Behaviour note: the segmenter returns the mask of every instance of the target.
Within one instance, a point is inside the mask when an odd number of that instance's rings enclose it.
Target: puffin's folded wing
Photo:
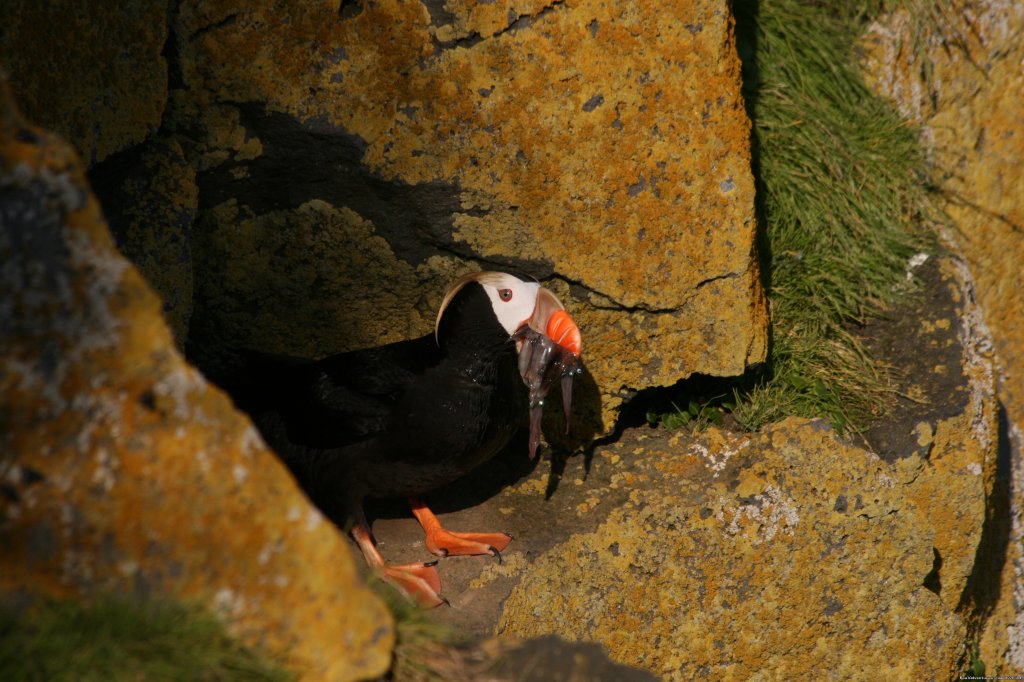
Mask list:
[[[333,355],[317,361],[245,350],[236,351],[246,360],[248,395],[236,397],[240,406],[255,416],[273,413],[282,424],[290,441],[298,445],[322,449],[343,447],[372,437],[386,429],[392,408],[412,379],[423,371],[437,353],[432,335],[379,347]]]

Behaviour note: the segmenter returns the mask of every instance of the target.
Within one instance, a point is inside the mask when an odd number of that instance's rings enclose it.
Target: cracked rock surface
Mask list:
[[[584,332],[586,374],[579,389],[579,445],[611,430],[621,402],[643,388],[674,383],[691,374],[734,376],[765,357],[767,316],[754,245],[754,188],[750,169],[749,124],[740,95],[740,73],[728,4],[720,0],[639,5],[625,2],[408,2],[336,3],[193,1],[176,2],[152,33],[165,38],[153,84],[167,103],[143,154],[99,155],[90,172],[115,216],[156,197],[180,204],[180,239],[164,233],[168,215],[128,215],[125,245],[150,244],[139,261],[168,301],[194,290],[193,301],[169,305],[190,319],[175,320],[175,332],[204,371],[215,375],[235,346],[308,358],[427,334],[448,283],[473,268],[507,268],[538,278],[561,297]],[[156,262],[179,255],[181,243],[188,245],[177,288]],[[152,216],[156,233],[148,243],[133,225],[145,225]],[[87,147],[95,142],[69,128],[74,143]],[[135,128],[152,130],[148,117]]]

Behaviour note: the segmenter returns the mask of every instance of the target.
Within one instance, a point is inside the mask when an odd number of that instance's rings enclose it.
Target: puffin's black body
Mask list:
[[[361,504],[365,497],[417,497],[452,482],[500,452],[523,423],[527,412],[527,392],[518,370],[515,343],[495,318],[488,298],[479,284],[469,283],[449,304],[437,333],[376,348],[340,354],[311,362],[248,353],[250,368],[258,378],[258,390],[240,394],[240,406],[252,413],[267,442],[278,451],[312,499],[337,522],[346,515],[361,520]]]
[[[537,283],[526,282],[506,273],[480,272],[458,279],[443,299],[433,335],[310,361],[243,352],[248,370],[225,384],[240,406],[250,413],[268,443],[276,450],[314,502],[341,527],[349,527],[368,562],[405,591],[431,606],[441,603],[440,580],[433,563],[389,566],[377,552],[362,507],[367,497],[407,497],[426,534],[426,547],[435,554],[491,554],[498,557],[511,538],[502,533],[459,533],[445,530],[419,497],[460,478],[501,451],[530,414],[530,457],[535,454],[544,395],[557,375],[570,383],[578,364],[581,341],[577,327],[556,297]]]

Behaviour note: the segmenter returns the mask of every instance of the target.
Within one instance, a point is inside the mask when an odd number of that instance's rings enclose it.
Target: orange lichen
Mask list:
[[[10,74],[11,87],[24,109],[36,122],[71,139],[82,157],[93,163],[140,142],[158,128],[167,99],[167,66],[161,54],[167,37],[166,4],[158,0],[146,0],[118,6],[115,11],[101,4],[76,2],[50,2],[43,4],[14,0],[5,0],[0,6],[0,62]]]
[[[445,2],[450,18],[432,19],[424,4],[384,0],[363,5],[355,16],[341,18],[329,3],[182,3],[177,31],[182,40],[182,73],[189,90],[171,117],[194,122],[214,105],[230,110],[238,102],[256,102],[299,119],[338,126],[366,143],[361,162],[378,178],[410,185],[441,182],[460,192],[462,205],[480,210],[452,215],[452,239],[463,249],[490,260],[550,263],[559,276],[583,285],[581,299],[566,303],[593,320],[583,334],[606,333],[596,325],[618,326],[649,309],[658,321],[638,326],[629,344],[590,343],[587,363],[603,393],[605,426],[614,418],[618,388],[670,384],[691,373],[734,374],[764,357],[767,317],[754,252],[753,183],[749,167],[749,127],[740,96],[740,75],[727,4],[716,0],[637,6],[622,2]],[[207,129],[210,160],[239,154],[237,133]],[[348,282],[352,300],[374,300],[373,285],[395,266],[384,265]],[[337,350],[329,341],[332,330],[311,310],[304,342]],[[252,286],[226,272],[206,271],[212,289]],[[394,321],[380,316],[362,321],[370,337]],[[442,271],[423,266],[416,276],[439,279],[453,268],[448,262]],[[214,235],[226,219],[212,215],[203,231]],[[293,211],[289,219],[302,223],[310,218]],[[428,333],[426,323],[409,332]]]
[[[609,512],[595,532],[577,534],[539,558],[507,600],[498,632],[519,636],[548,633],[600,641],[614,659],[648,669],[666,680],[687,679],[702,668],[717,679],[748,679],[757,675],[796,677],[827,669],[840,676],[856,676],[868,668],[898,666],[897,676],[955,675],[966,632],[965,624],[947,602],[921,585],[933,564],[933,539],[959,531],[975,541],[981,536],[984,514],[973,513],[971,524],[946,527],[947,518],[917,498],[931,489],[902,464],[889,466],[870,453],[844,443],[824,424],[792,419],[769,428],[767,433],[740,437],[712,429],[690,446],[708,450],[698,467],[680,465],[684,452],[672,448],[669,434],[654,436],[635,456],[633,466],[652,474],[644,486],[632,486],[629,499]],[[958,473],[940,473],[945,484],[978,499]],[[837,496],[823,481],[820,472],[850,500],[849,507],[837,506]],[[959,431],[961,443],[972,435]],[[626,471],[612,476],[627,481]],[[599,555],[600,561],[578,559]]]

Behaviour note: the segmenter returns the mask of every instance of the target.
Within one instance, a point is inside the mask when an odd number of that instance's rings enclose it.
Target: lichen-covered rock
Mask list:
[[[611,468],[610,488],[578,508],[583,516],[600,506],[602,522],[593,531],[575,533],[517,571],[521,576],[504,607],[498,631],[526,637],[549,632],[569,639],[598,640],[618,661],[643,667],[669,680],[705,676],[715,679],[865,679],[884,669],[889,679],[955,679],[963,667],[980,613],[979,585],[1001,553],[988,512],[997,477],[998,419],[991,343],[961,263],[947,258],[932,268],[943,274],[911,330],[895,329],[909,348],[932,348],[946,364],[913,369],[950,375],[955,381],[932,384],[927,376],[909,376],[906,391],[922,404],[918,414],[887,442],[883,457],[842,440],[823,422],[790,419],[752,436],[711,431],[696,438],[661,431],[628,439],[598,451],[596,469]],[[867,431],[867,441],[880,439],[876,430]]]
[[[897,12],[871,27],[863,41],[866,73],[878,92],[893,99],[908,118],[921,125],[946,201],[944,208],[956,227],[946,236],[963,255],[974,281],[983,318],[991,330],[1000,369],[999,396],[1005,411],[1005,464],[988,505],[995,536],[1002,536],[1007,549],[1000,583],[989,587],[1000,597],[981,642],[981,657],[992,674],[1024,674],[1024,495],[1024,463],[1022,459],[1024,410],[1024,298],[1016,293],[1024,289],[1024,239],[1020,238],[1024,217],[1024,141],[1020,113],[1024,108],[1024,47],[1019,38],[1024,26],[1024,5],[1004,0],[960,0],[930,9],[938,20],[918,26],[906,12]]]
[[[826,424],[792,419],[755,436],[734,436],[713,431],[684,451],[677,437],[658,436],[645,442],[636,469],[612,477],[614,487],[630,491],[626,502],[609,513],[595,532],[578,534],[546,553],[527,572],[506,603],[498,632],[530,637],[543,633],[600,642],[615,660],[643,667],[668,680],[706,676],[713,679],[859,679],[884,669],[889,679],[953,679],[964,645],[966,626],[928,581],[935,568],[935,533],[912,494],[927,464],[914,456],[890,465],[873,454],[841,442]],[[982,521],[978,518],[973,538],[977,542]]]
[[[988,517],[997,513],[991,501],[998,496],[998,406],[991,337],[977,304],[974,284],[963,261],[948,257],[912,261],[913,270],[925,286],[904,308],[893,311],[893,320],[868,324],[866,351],[899,369],[897,390],[902,397],[893,412],[869,426],[860,436],[886,461],[909,457],[925,458],[930,465],[922,469],[909,495],[927,512],[935,531],[936,560],[941,563],[941,595],[948,608],[963,612],[984,610],[983,583],[992,579],[989,567],[997,557],[999,533]],[[978,529],[987,538],[985,547],[979,545]]]
[[[0,591],[8,598],[87,596],[112,592],[205,601],[223,615],[231,631],[249,643],[262,646],[311,679],[366,679],[388,669],[394,629],[386,609],[361,581],[343,537],[309,503],[245,417],[178,356],[156,298],[133,267],[115,249],[97,203],[88,190],[79,161],[66,144],[22,121],[0,80],[0,460]]]
[[[445,283],[468,269],[499,266],[522,268],[558,291],[584,331],[586,360],[602,402],[592,409],[608,429],[624,394],[643,387],[671,384],[695,372],[733,376],[764,357],[767,318],[754,250],[753,184],[749,166],[749,125],[740,96],[740,72],[727,2],[717,0],[639,5],[623,2],[450,2],[286,3],[220,1],[179,3],[175,26],[184,88],[172,94],[167,128],[193,132],[202,208],[196,248],[197,298],[192,337],[202,354],[241,344],[294,354],[333,352],[428,333]],[[269,263],[277,274],[253,277]]]
[[[918,442],[925,444],[927,464],[907,491],[935,531],[935,551],[941,563],[941,595],[949,610],[984,609],[985,605],[977,603],[981,585],[971,583],[989,579],[987,566],[1000,551],[991,537],[984,546],[985,536],[993,534],[1002,524],[992,523],[993,499],[999,495],[1000,457],[999,404],[991,335],[976,300],[976,287],[964,262],[954,257],[942,261],[946,285],[955,305],[955,318],[937,317],[933,324],[938,332],[930,343],[939,344],[938,338],[945,337],[960,350],[958,374],[962,377],[965,397],[962,410],[933,422],[917,424],[915,431]],[[934,404],[942,400],[942,395],[922,393],[920,397]],[[933,321],[922,320],[926,327],[918,338],[927,338]],[[933,367],[932,372],[954,371],[953,367]]]
[[[9,73],[12,89],[29,119],[68,138],[89,165],[138,143],[159,127],[167,99],[167,63],[162,55],[167,35],[167,3],[163,0],[145,0],[113,5],[82,0],[55,0],[43,3],[27,0],[5,0],[0,5],[0,63]]]
[[[103,207],[104,213],[119,250],[135,265],[162,300],[164,316],[173,333],[179,349],[184,347],[193,305],[192,233],[198,206],[198,188],[195,182],[196,171],[186,158],[179,140],[154,138],[109,162],[93,175],[93,188]],[[122,169],[121,173],[109,173],[112,164]]]
[[[395,340],[394,329],[432,329],[441,298],[457,275],[455,259],[439,257],[419,268],[398,259],[386,240],[375,233],[372,223],[350,209],[313,199],[290,211],[274,211],[255,217],[240,209],[232,200],[203,213],[197,228],[196,246],[204,274],[214,262],[225,279],[217,283],[202,274],[197,288],[203,307],[198,325],[210,325],[215,317],[225,339],[236,338],[234,345],[244,347],[243,339],[277,339],[274,350],[309,357],[321,354],[328,343],[351,348],[369,347]],[[367,272],[382,272],[388,270],[389,276],[375,281],[373,296],[351,296],[351,283],[362,279]],[[308,333],[305,325],[298,326],[304,333],[296,333],[298,320],[293,311],[310,310],[312,305],[318,312],[317,328]],[[366,324],[370,320],[388,320],[388,327]],[[258,306],[252,301],[255,294],[264,299]],[[231,230],[216,229],[231,224]],[[310,253],[324,256],[309,258]]]

